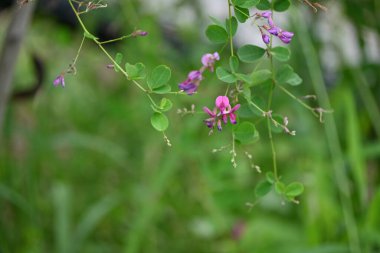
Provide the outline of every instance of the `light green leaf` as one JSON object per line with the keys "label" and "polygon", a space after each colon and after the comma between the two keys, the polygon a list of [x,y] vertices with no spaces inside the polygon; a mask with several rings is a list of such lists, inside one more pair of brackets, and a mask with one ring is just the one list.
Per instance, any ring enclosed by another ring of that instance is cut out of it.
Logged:
{"label": "light green leaf", "polygon": [[282,195],[283,194],[284,194],[286,188],[285,184],[279,181],[278,180],[275,184],[275,189],[277,193]]}
{"label": "light green leaf", "polygon": [[271,7],[271,5],[269,1],[267,0],[260,0],[260,2],[261,3],[257,4],[256,8],[259,10],[269,10]]}
{"label": "light green leaf", "polygon": [[153,89],[153,91],[152,89],[153,93],[160,94],[165,94],[171,91],[171,86],[169,85],[165,85],[158,87]]}
{"label": "light green leaf", "polygon": [[166,98],[162,98],[160,104],[160,106],[159,106],[162,111],[168,111],[172,108],[173,104],[172,101]]}
{"label": "light green leaf", "polygon": [[266,175],[266,180],[270,183],[272,184],[276,182],[275,176],[274,176],[273,172],[267,172]]}
{"label": "light green leaf", "polygon": [[170,80],[171,76],[171,72],[170,68],[164,65],[159,65],[161,66],[157,66],[148,77],[147,82],[149,87],[152,89],[158,88],[164,85]]}
{"label": "light green leaf", "polygon": [[134,65],[127,63],[125,65],[125,70],[128,76],[129,81],[130,80],[134,80],[143,79],[146,77],[145,69],[145,65],[142,63],[138,63]]}
{"label": "light green leaf", "polygon": [[164,131],[168,128],[169,124],[168,118],[163,114],[158,112],[156,112],[152,115],[151,119],[151,123],[154,128],[158,131]]}
{"label": "light green leaf", "polygon": [[304,187],[302,183],[297,182],[293,182],[286,186],[285,193],[286,196],[290,198],[292,198],[298,196],[302,194],[304,190]]}

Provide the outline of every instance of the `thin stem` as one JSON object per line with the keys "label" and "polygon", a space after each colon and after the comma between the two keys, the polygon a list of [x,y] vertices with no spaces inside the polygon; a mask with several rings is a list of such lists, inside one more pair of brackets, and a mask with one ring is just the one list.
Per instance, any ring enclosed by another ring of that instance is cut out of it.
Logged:
{"label": "thin stem", "polygon": [[77,61],[82,48],[85,40],[85,36],[83,36],[81,43],[79,47],[76,55],[73,61],[72,65],[75,66],[75,65]]}
{"label": "thin stem", "polygon": [[232,22],[231,5],[230,0],[227,0],[228,4],[228,8],[229,20],[229,30],[230,44],[231,56],[234,56],[233,44],[232,27]]}
{"label": "thin stem", "polygon": [[130,35],[126,35],[118,38],[105,41],[100,42],[100,44],[104,44],[111,43],[125,39],[132,37],[132,34],[128,34]]}
{"label": "thin stem", "polygon": [[300,99],[295,96],[289,91],[286,88],[279,84],[277,84],[277,88],[278,86],[282,91],[295,100],[304,107],[312,112],[314,116],[319,117],[319,116],[320,115],[315,112],[315,108],[313,108],[308,105]]}

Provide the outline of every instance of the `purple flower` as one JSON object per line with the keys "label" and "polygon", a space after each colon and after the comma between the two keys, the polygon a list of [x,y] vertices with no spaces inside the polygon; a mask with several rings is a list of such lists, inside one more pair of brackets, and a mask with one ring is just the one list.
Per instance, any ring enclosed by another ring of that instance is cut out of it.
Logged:
{"label": "purple flower", "polygon": [[[204,119],[205,124],[211,129],[213,129],[215,124],[220,132],[222,129],[222,121],[226,124],[228,123],[228,119],[229,117],[231,124],[236,124],[236,116],[235,112],[240,108],[240,104],[235,105],[232,109],[227,96],[218,96],[216,99],[215,104],[216,106],[212,112],[209,108],[205,107],[202,109],[211,117],[205,120]],[[219,113],[218,111],[219,108]]]}
{"label": "purple flower", "polygon": [[214,71],[214,67],[215,61],[219,60],[220,58],[218,53],[216,52],[213,54],[211,54],[209,53],[202,56],[201,61],[204,67],[209,68],[212,73]]}
{"label": "purple flower", "polygon": [[188,94],[189,95],[190,95],[194,94],[197,90],[201,80],[202,80],[202,74],[200,71],[196,70],[189,72],[187,79],[183,82],[178,85],[180,90],[182,90]]}
{"label": "purple flower", "polygon": [[266,11],[262,12],[261,14],[258,14],[262,17],[267,18],[271,17],[272,13],[271,11]]}
{"label": "purple flower", "polygon": [[294,35],[294,33],[292,32],[286,31],[282,31],[280,35],[281,37],[281,35],[288,38],[292,38]]}
{"label": "purple flower", "polygon": [[262,34],[262,39],[265,44],[269,44],[270,42],[270,36],[266,34]]}
{"label": "purple flower", "polygon": [[272,27],[271,28],[267,30],[270,34],[277,36],[281,31],[281,29],[277,27],[274,26]]}
{"label": "purple flower", "polygon": [[58,76],[54,79],[53,84],[55,86],[62,85],[60,86],[65,87],[65,84],[64,75],[62,74]]}

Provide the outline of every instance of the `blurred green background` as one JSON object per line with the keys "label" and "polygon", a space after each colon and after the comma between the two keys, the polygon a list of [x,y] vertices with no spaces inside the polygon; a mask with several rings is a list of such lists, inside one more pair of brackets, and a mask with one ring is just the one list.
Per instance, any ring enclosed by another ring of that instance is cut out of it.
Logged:
{"label": "blurred green background", "polygon": [[[43,59],[47,70],[45,83],[33,98],[9,102],[0,150],[0,252],[123,252],[127,253],[146,252],[319,252],[380,252],[380,176],[379,172],[380,144],[379,84],[380,72],[380,3],[376,0],[322,1],[330,10],[316,13],[296,0],[290,12],[274,14],[284,21],[284,27],[296,34],[291,44],[292,56],[290,63],[304,80],[303,85],[291,90],[297,96],[318,94],[318,102],[308,101],[313,105],[328,106],[327,93],[334,113],[326,116],[323,124],[309,112],[283,93],[276,91],[273,110],[289,117],[291,128],[297,130],[297,135],[274,134],[280,173],[285,183],[296,180],[304,183],[305,189],[298,205],[285,202],[273,191],[261,200],[255,200],[254,187],[272,169],[271,154],[265,124],[257,125],[261,135],[260,141],[250,146],[238,146],[237,168],[232,168],[230,146],[215,154],[211,151],[232,143],[229,128],[208,137],[208,130],[201,121],[207,117],[202,113],[182,117],[175,111],[193,104],[198,112],[204,106],[212,107],[215,97],[225,91],[225,86],[212,75],[207,75],[197,95],[172,97],[175,106],[170,113],[170,127],[167,133],[173,147],[166,146],[162,135],[150,126],[151,109],[145,96],[119,74],[104,67],[110,63],[94,43],[86,42],[78,62],[76,75],[66,75],[66,88],[52,87],[52,81],[73,59],[82,37],[81,31],[61,24],[51,16],[36,14],[28,32],[18,61],[13,89],[22,90],[35,80],[30,56],[33,52]],[[107,47],[113,54],[122,51],[129,63],[143,62],[149,70],[160,64],[172,67],[172,86],[174,91],[190,70],[199,68],[202,54],[219,50],[204,39],[204,28],[211,22],[208,15],[226,18],[227,1],[161,1],[153,6],[147,1],[109,1],[109,7],[86,14],[84,20],[93,32],[101,23],[109,22],[122,34],[128,34],[136,28],[148,31],[150,36],[130,39]],[[248,30],[240,31],[240,40],[261,39],[256,29],[248,24]],[[11,12],[0,12],[0,39],[4,36]],[[261,167],[262,174],[251,168],[251,161],[245,155],[246,151],[253,155],[253,162]],[[226,65],[229,51],[224,50],[220,64]],[[246,66],[247,71],[253,68],[253,64]]]}

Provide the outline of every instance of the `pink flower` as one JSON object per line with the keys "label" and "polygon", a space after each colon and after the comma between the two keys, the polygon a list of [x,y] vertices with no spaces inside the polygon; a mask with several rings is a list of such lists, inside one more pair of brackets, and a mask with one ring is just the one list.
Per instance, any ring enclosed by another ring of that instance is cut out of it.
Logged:
{"label": "pink flower", "polygon": [[202,74],[200,71],[196,70],[189,72],[187,79],[183,82],[178,85],[179,89],[184,91],[189,95],[190,95],[194,94],[197,90],[201,80],[202,80]]}
{"label": "pink flower", "polygon": [[235,105],[232,109],[227,96],[218,96],[215,101],[216,106],[212,112],[209,108],[205,107],[202,109],[211,117],[203,121],[210,129],[213,129],[216,124],[219,131],[223,130],[222,129],[222,120],[226,125],[228,122],[228,117],[233,125],[237,123],[236,119],[236,115],[235,112],[240,108],[240,104]]}
{"label": "pink flower", "polygon": [[219,54],[216,52],[213,54],[211,54],[209,53],[202,56],[201,61],[204,67],[209,68],[212,73],[214,71],[214,67],[215,61],[220,60]]}
{"label": "pink flower", "polygon": [[60,86],[65,87],[65,84],[64,75],[62,74],[58,76],[54,79],[53,84],[55,86],[62,85]]}

